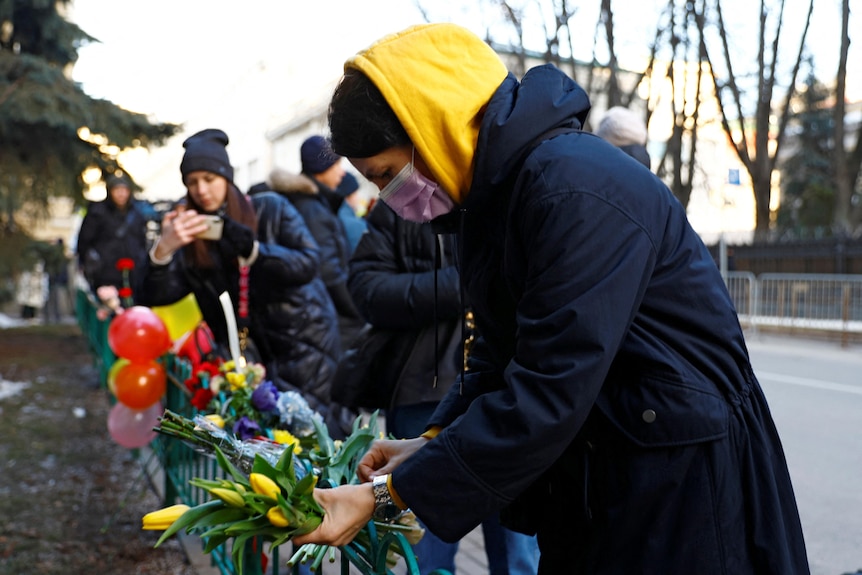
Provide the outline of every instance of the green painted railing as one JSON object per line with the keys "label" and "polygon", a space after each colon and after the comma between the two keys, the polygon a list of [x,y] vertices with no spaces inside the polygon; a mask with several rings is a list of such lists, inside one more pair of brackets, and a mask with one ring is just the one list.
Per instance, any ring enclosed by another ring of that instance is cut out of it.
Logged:
{"label": "green painted railing", "polygon": [[[164,504],[169,505],[179,502],[194,506],[204,502],[210,498],[204,490],[189,485],[189,480],[195,477],[213,479],[224,476],[214,458],[196,451],[184,443],[159,434],[151,444],[164,474]],[[359,572],[363,575],[395,575],[387,563],[387,558],[395,548],[401,556],[407,570],[398,569],[405,575],[420,575],[410,543],[399,533],[388,533],[378,542],[373,522],[368,526],[371,543],[367,546],[355,541],[337,550],[341,565],[333,566],[343,575]],[[98,304],[88,290],[80,287],[76,292],[76,316],[98,368],[101,386],[107,388],[108,373],[117,358],[108,345],[108,329],[111,319],[101,320],[97,317]],[[189,401],[184,382],[192,374],[189,362],[168,353],[162,358],[168,377],[165,405],[168,410],[192,418],[197,412]],[[283,573],[287,561],[280,559],[282,548],[269,549],[267,569],[263,569],[261,549],[256,548],[256,542],[250,541],[244,554],[243,575],[276,575]],[[223,575],[236,575],[236,570],[231,558],[231,548],[227,542],[209,553],[212,565]],[[323,565],[298,565],[293,566],[294,575],[310,570],[316,573],[330,571]],[[292,556],[295,550],[289,545],[283,551]],[[449,575],[448,571],[438,570],[430,575]]]}
{"label": "green painted railing", "polygon": [[81,330],[86,339],[94,359],[94,363],[99,373],[99,382],[102,387],[107,387],[108,372],[115,362],[117,358],[108,344],[108,330],[111,318],[99,319],[97,313],[99,306],[93,294],[84,286],[80,286],[76,289],[75,310],[76,317]]}

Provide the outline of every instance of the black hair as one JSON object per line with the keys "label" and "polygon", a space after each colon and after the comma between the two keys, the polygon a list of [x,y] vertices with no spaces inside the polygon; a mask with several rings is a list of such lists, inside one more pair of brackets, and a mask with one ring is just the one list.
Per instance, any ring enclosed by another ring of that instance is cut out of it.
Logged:
{"label": "black hair", "polygon": [[367,76],[358,70],[352,69],[347,71],[335,89],[328,111],[331,146],[336,154],[346,157],[367,158],[395,146],[408,145],[411,141],[395,114],[379,90]]}

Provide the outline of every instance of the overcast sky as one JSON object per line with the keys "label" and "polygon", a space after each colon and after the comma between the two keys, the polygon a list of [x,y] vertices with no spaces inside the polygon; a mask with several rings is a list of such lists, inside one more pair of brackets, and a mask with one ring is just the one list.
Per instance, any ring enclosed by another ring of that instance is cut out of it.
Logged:
{"label": "overcast sky", "polygon": [[[158,120],[180,122],[211,109],[216,114],[220,97],[241,87],[245,78],[263,65],[284,75],[284,102],[298,99],[303,92],[337,77],[346,58],[383,35],[423,21],[412,0],[248,0],[239,3],[210,0],[74,0],[69,18],[101,42],[83,48],[73,74],[89,95],[105,98],[131,110],[154,114]],[[631,60],[642,56],[654,31],[656,7],[666,0],[614,0],[618,47]],[[813,28],[808,36],[825,44],[816,52],[820,78],[834,78],[838,48],[835,44],[839,0],[818,0]],[[466,3],[453,0],[422,0],[431,18],[458,22],[485,36],[481,25],[489,20]],[[740,0],[740,10],[727,10],[727,19],[737,18],[734,38],[746,49],[756,37],[757,2]],[[596,17],[587,7],[578,11],[580,25],[574,32],[582,53],[575,56],[589,59]],[[788,0],[786,27],[788,36],[800,26],[807,0]],[[851,70],[861,69],[858,42],[851,57]],[[787,42],[784,49],[795,54],[796,47]],[[858,12],[862,12],[862,0],[853,0]],[[862,92],[854,84],[855,98],[862,98]]]}

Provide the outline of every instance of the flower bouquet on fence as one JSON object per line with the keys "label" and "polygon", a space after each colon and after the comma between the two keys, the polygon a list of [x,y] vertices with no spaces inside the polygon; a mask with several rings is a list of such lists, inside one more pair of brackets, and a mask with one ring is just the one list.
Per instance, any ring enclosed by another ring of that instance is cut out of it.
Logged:
{"label": "flower bouquet on fence", "polygon": [[[332,441],[320,417],[312,418],[314,432],[310,437],[279,443],[264,438],[242,439],[226,431],[213,422],[213,416],[198,415],[191,420],[170,411],[166,411],[155,431],[185,442],[197,450],[215,457],[226,478],[222,479],[193,478],[189,483],[208,492],[211,500],[194,507],[175,505],[143,516],[143,529],[164,530],[156,546],[180,531],[197,532],[205,541],[205,552],[209,553],[228,540],[232,540],[231,556],[237,571],[241,575],[248,541],[270,542],[271,549],[287,542],[294,536],[312,531],[321,523],[324,511],[313,498],[314,486],[329,487],[358,482],[356,467],[372,440],[379,435],[376,413],[372,414],[368,425],[361,425],[360,417],[355,421],[352,432],[344,441]],[[373,569],[381,564],[381,556],[391,566],[397,559],[396,554],[406,555],[410,545],[418,541],[425,532],[409,512],[394,524],[370,522],[343,551],[351,560],[360,560]],[[324,545],[302,545],[287,562],[290,567],[298,563],[310,563],[311,570],[317,571],[324,559],[335,560],[335,549]]]}
{"label": "flower bouquet on fence", "polygon": [[271,381],[267,380],[264,365],[252,363],[238,365],[232,360],[226,361],[216,358],[211,361],[204,361],[193,367],[191,376],[184,383],[190,395],[190,402],[198,411],[212,415],[212,421],[222,427],[230,429],[240,440],[262,436],[284,444],[293,437],[304,437],[312,435],[315,429],[312,420],[319,417],[297,391],[280,391]]}

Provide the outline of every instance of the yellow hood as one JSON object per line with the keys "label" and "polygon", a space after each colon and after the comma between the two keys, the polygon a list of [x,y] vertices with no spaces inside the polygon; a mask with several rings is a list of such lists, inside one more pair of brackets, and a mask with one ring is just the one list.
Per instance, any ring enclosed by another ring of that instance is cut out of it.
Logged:
{"label": "yellow hood", "polygon": [[404,128],[440,186],[459,204],[466,196],[472,179],[474,153],[484,109],[493,94],[507,76],[507,70],[497,54],[476,35],[462,27],[452,24],[422,24],[383,38],[345,62],[345,69],[353,68],[362,72],[377,86]]}

